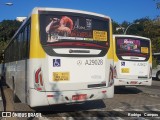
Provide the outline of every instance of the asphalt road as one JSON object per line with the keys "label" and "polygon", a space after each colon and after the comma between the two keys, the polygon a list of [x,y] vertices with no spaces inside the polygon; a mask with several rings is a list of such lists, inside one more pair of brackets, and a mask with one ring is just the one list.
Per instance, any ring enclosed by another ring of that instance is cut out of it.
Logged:
{"label": "asphalt road", "polygon": [[[6,86],[3,86],[3,99],[4,107],[5,111],[28,111],[41,113],[42,117],[38,117],[22,118],[23,117],[7,118],[7,120],[11,120],[15,119],[22,120],[26,119],[31,120],[52,120],[50,119],[59,120],[74,120],[81,119],[79,120],[89,119],[87,120],[93,119],[98,120],[96,119],[102,120],[100,119],[107,120],[109,119],[114,120],[121,120],[126,119],[137,120],[151,120],[160,119],[160,81],[153,80],[152,86],[124,87],[120,87],[115,89],[115,93],[114,98],[94,101],[86,102],[82,104],[62,105],[57,105],[44,107],[40,107],[32,109],[28,105],[21,103],[14,103],[12,100],[12,90]],[[146,115],[156,115],[153,117],[143,116]],[[132,117],[123,117],[127,115],[132,115]],[[136,117],[139,115],[141,115],[141,117]],[[158,114],[158,117],[155,116]]]}

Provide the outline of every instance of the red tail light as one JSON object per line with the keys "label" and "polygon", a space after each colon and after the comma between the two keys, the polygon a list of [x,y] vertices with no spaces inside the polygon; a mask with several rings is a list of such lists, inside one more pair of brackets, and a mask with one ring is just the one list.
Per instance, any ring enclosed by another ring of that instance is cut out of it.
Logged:
{"label": "red tail light", "polygon": [[40,76],[40,83],[42,87],[43,85],[42,74],[40,72],[39,78]]}
{"label": "red tail light", "polygon": [[54,95],[47,95],[47,97],[54,97]]}
{"label": "red tail light", "polygon": [[113,66],[110,66],[109,78],[108,85],[109,87],[113,85],[114,81],[113,76]]}
{"label": "red tail light", "polygon": [[38,83],[39,83],[39,73],[41,72],[41,68],[40,68],[36,71],[35,76],[35,82]]}
{"label": "red tail light", "polygon": [[102,93],[106,93],[108,91],[105,90],[103,91],[102,92]]}
{"label": "red tail light", "polygon": [[39,91],[40,91],[44,90],[43,81],[42,72],[40,67],[35,73],[35,89]]}
{"label": "red tail light", "polygon": [[43,89],[39,87],[38,86],[37,91],[41,91]]}
{"label": "red tail light", "polygon": [[150,67],[149,78],[152,78],[152,67]]}
{"label": "red tail light", "polygon": [[116,66],[114,67],[113,76],[115,78],[117,78],[117,73]]}

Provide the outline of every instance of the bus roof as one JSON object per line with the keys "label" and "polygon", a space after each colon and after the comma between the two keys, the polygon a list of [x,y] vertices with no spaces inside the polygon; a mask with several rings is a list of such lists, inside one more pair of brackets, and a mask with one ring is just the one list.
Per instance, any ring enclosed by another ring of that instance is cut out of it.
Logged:
{"label": "bus roof", "polygon": [[55,11],[59,12],[57,11],[62,12],[69,12],[73,13],[71,12],[76,13],[87,14],[101,17],[105,17],[110,19],[110,17],[102,14],[91,12],[79,10],[72,9],[58,8],[51,8],[47,7],[49,8],[45,7],[36,7],[32,10],[31,14],[38,14],[38,11]]}
{"label": "bus roof", "polygon": [[118,34],[113,34],[113,37],[134,37],[143,39],[150,40],[150,38],[139,36],[134,35],[130,35]]}
{"label": "bus roof", "polygon": [[33,14],[38,14],[38,11],[56,11],[59,12],[57,11],[62,12],[69,12],[73,13],[71,12],[76,13],[87,14],[96,16],[101,17],[107,18],[110,19],[110,17],[105,15],[99,14],[97,13],[84,11],[71,9],[59,8],[54,8],[40,7],[37,7],[33,8],[32,12],[28,15],[19,28],[15,33],[14,35],[9,42],[6,48],[5,49],[9,46],[10,42],[12,42],[13,39],[20,30],[25,24],[31,16]]}

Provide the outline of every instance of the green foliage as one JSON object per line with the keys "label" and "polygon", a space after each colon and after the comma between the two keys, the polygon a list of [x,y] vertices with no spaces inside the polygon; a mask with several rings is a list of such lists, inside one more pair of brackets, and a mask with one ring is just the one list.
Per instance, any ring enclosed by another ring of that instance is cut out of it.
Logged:
{"label": "green foliage", "polygon": [[4,21],[0,22],[0,41],[7,41],[11,39],[11,36],[12,38],[15,32],[19,27],[21,24],[22,23],[15,20],[2,20]]}
{"label": "green foliage", "polygon": [[[153,20],[147,17],[139,19],[136,20],[132,23],[130,23],[126,21],[122,22],[123,23],[119,25],[118,23],[113,20],[112,19],[113,30],[113,34],[123,34],[125,30],[130,24],[133,24],[132,26],[131,25],[127,31],[127,34],[133,35],[137,35],[147,37],[151,39],[152,43],[152,51],[155,52],[160,52],[160,20],[160,16],[156,16],[158,17],[154,19]],[[0,22],[0,55],[1,56],[2,52],[6,47],[9,41],[20,26],[21,24],[22,23],[15,20],[2,20],[4,21]],[[139,22],[139,24],[134,24],[133,23],[136,23]],[[0,62],[2,58],[3,57],[1,57],[0,58]],[[119,28],[119,29],[116,28],[120,27]]]}
{"label": "green foliage", "polygon": [[[150,38],[152,42],[152,51],[155,52],[160,52],[160,48],[159,50],[160,46],[160,16],[156,16],[158,17],[152,20],[147,17],[139,19],[136,20],[132,23],[128,23],[125,21],[123,22],[121,26],[122,26],[126,29],[128,25],[132,24],[127,31],[127,34],[134,35],[136,35]],[[114,24],[113,25],[113,33],[115,34],[119,33],[117,34],[123,34],[123,32],[121,31],[117,32],[116,29],[117,26],[120,26],[116,24],[116,23]],[[134,24],[133,23],[136,23],[139,22],[139,24]]]}
{"label": "green foliage", "polygon": [[147,21],[144,23],[145,28],[144,29],[143,36],[149,37],[152,41],[152,51],[155,52],[160,52],[160,48],[159,50],[160,44],[160,19],[158,16],[157,18],[153,20]]}
{"label": "green foliage", "polygon": [[156,58],[153,57],[152,60],[152,66],[153,70],[155,68],[157,68],[158,64],[159,64]]}
{"label": "green foliage", "polygon": [[3,51],[6,47],[10,40],[13,36],[19,27],[20,27],[21,24],[22,23],[15,20],[2,20],[4,21],[0,22],[0,62],[2,62],[3,56],[2,55]]}

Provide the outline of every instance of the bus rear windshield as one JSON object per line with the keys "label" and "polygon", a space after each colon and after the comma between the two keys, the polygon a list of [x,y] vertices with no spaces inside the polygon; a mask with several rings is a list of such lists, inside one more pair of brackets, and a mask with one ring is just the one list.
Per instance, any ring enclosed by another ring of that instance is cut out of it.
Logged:
{"label": "bus rear windshield", "polygon": [[144,57],[146,61],[147,59],[148,61],[150,54],[150,41],[148,40],[136,38],[116,38],[116,53],[118,57],[120,60],[124,60],[123,57],[124,56],[129,56]]}
{"label": "bus rear windshield", "polygon": [[[40,29],[40,36],[42,45],[55,45],[53,44],[62,45],[61,43],[67,42],[76,43],[74,42],[84,43],[95,44],[99,46],[104,47],[108,46],[109,48],[109,19],[104,18],[95,16],[77,13],[58,12],[44,11],[39,11]],[[66,44],[68,45],[72,45],[73,44]],[[75,44],[73,45],[78,45],[79,44]],[[87,45],[84,46],[87,47]],[[82,46],[77,46],[80,47]]]}

